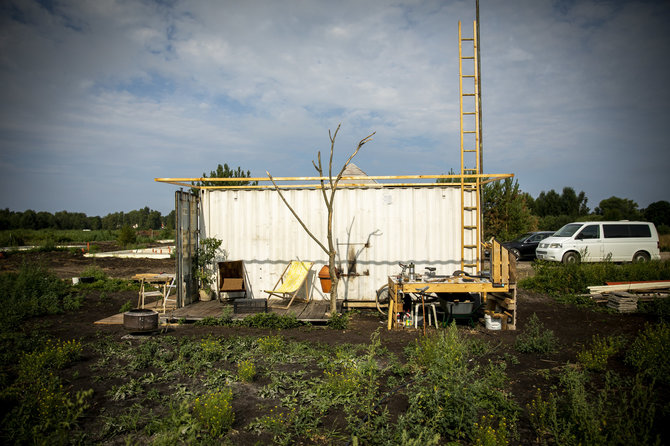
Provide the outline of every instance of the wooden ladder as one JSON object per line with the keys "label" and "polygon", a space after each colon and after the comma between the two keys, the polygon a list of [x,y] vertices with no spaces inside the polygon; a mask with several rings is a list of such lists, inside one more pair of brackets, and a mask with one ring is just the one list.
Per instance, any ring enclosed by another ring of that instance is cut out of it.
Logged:
{"label": "wooden ladder", "polygon": [[[481,269],[481,228],[482,224],[481,201],[481,176],[482,172],[481,151],[481,118],[479,70],[477,32],[477,21],[473,22],[473,38],[463,38],[460,20],[458,24],[459,42],[459,77],[461,173],[460,182],[461,206],[461,270],[471,274],[477,274]],[[464,55],[464,45],[468,54]]]}

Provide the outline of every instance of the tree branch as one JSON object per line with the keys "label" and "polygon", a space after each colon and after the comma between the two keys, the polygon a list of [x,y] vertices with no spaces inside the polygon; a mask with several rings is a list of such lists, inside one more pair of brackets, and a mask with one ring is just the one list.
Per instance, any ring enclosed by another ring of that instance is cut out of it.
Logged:
{"label": "tree branch", "polygon": [[268,171],[266,171],[269,178],[272,182],[274,186],[280,197],[291,212],[298,221],[299,223],[307,233],[321,248],[326,254],[330,254],[329,250],[319,241],[307,227],[291,206],[287,201],[276,183],[274,179]]}

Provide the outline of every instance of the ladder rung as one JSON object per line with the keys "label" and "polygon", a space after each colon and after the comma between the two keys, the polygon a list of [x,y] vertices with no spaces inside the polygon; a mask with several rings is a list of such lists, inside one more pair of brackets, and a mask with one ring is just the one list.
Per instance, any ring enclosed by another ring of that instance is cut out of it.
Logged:
{"label": "ladder rung", "polygon": [[473,130],[464,130],[463,133],[472,134],[477,132]]}
{"label": "ladder rung", "polygon": [[463,152],[475,152],[478,150],[463,150]]}
{"label": "ladder rung", "polygon": [[463,78],[473,78],[476,76],[474,75],[462,75]]}
{"label": "ladder rung", "polygon": [[462,96],[467,97],[475,96],[475,94],[473,93],[463,93]]}
{"label": "ladder rung", "polygon": [[478,226],[466,225],[468,226],[464,226],[464,229],[476,229],[477,227]]}
{"label": "ladder rung", "polygon": [[464,112],[461,114],[466,115],[474,115],[477,113],[475,112]]}
{"label": "ladder rung", "polygon": [[474,56],[465,56],[461,57],[461,59],[465,60],[474,59]]}
{"label": "ladder rung", "polygon": [[465,245],[462,247],[471,249],[473,248],[477,248],[477,245]]}
{"label": "ladder rung", "polygon": [[464,262],[463,266],[466,267],[476,267],[479,265],[475,264],[465,264]]}
{"label": "ladder rung", "polygon": [[462,41],[474,41],[474,37],[472,38],[461,38]]}
{"label": "ladder rung", "polygon": [[476,210],[479,208],[475,207],[465,207],[462,209],[470,211]]}

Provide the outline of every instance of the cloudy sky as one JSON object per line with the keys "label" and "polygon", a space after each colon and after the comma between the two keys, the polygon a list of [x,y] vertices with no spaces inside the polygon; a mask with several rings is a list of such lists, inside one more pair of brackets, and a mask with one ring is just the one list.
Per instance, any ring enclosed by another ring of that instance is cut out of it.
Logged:
{"label": "cloudy sky", "polygon": [[[252,175],[303,176],[316,174],[311,163],[317,151],[329,149],[328,130],[342,124],[335,151],[339,166],[362,138],[375,130],[375,136],[354,161],[369,175],[440,174],[459,170],[458,21],[471,30],[476,1],[290,0],[240,1],[4,0],[0,6],[0,208],[56,212],[62,210],[98,215],[147,207],[166,213],[173,209],[173,186],[153,182],[154,177],[197,177],[222,163],[252,171]],[[642,207],[659,200],[670,200],[669,150],[670,10],[669,1],[547,0],[480,0],[485,173],[514,173],[522,189],[535,197],[542,191],[570,186],[587,194],[591,209],[610,195],[632,199]]]}

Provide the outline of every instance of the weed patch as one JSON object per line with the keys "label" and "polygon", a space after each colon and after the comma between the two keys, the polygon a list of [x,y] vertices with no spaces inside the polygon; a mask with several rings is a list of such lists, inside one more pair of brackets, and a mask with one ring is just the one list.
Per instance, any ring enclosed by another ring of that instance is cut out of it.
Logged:
{"label": "weed patch", "polygon": [[519,286],[526,289],[555,296],[564,295],[576,295],[588,292],[588,286],[602,285],[607,282],[622,281],[641,281],[664,280],[670,279],[670,261],[655,261],[640,263],[629,263],[617,264],[610,262],[570,264],[564,264],[555,262],[535,261],[532,266],[536,273],[532,276],[521,280]]}
{"label": "weed patch", "polygon": [[515,349],[521,353],[533,353],[548,354],[555,350],[557,346],[557,340],[554,335],[553,331],[546,329],[534,312],[528,322],[524,330],[517,337],[515,344]]}

